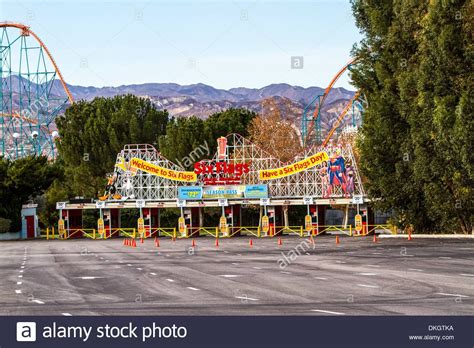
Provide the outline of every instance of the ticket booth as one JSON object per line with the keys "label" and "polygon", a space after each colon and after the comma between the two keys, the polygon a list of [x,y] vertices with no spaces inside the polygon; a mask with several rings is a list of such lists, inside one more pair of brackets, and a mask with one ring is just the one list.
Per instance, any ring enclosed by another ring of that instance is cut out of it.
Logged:
{"label": "ticket booth", "polygon": [[269,236],[273,236],[275,232],[275,207],[273,206],[268,206],[267,209],[268,222],[269,226],[268,234]]}
{"label": "ticket booth", "polygon": [[24,239],[28,238],[28,239],[37,237],[39,234],[38,221],[37,212],[36,214],[37,204],[28,204],[22,206],[21,215],[22,221],[22,225],[21,238]]}
{"label": "ticket booth", "polygon": [[319,221],[318,210],[319,210],[317,205],[310,205],[309,210],[309,215],[311,218],[311,222],[312,228],[311,233],[312,235],[316,235],[319,234]]}
{"label": "ticket booth", "polygon": [[201,226],[200,224],[201,222],[200,213],[201,215],[201,208],[199,207],[186,207],[184,208],[183,209],[183,215],[186,227],[186,232],[187,236],[198,236],[197,232]]}
{"label": "ticket booth", "polygon": [[160,225],[159,223],[159,219],[160,213],[159,208],[143,208],[142,212],[143,212],[144,225],[145,231],[145,237],[147,238],[153,236],[157,236],[157,227],[158,229]]}
{"label": "ticket booth", "polygon": [[[227,225],[227,230],[229,234],[233,234],[233,230],[241,226],[241,206],[239,205],[230,205],[222,208],[224,208],[223,210]],[[239,232],[235,234],[237,235],[241,234]]]}
{"label": "ticket booth", "polygon": [[62,216],[64,221],[64,225],[67,232],[68,236],[72,234],[71,238],[80,238],[82,237],[82,233],[77,233],[71,234],[76,230],[81,229],[83,228],[82,211],[81,209],[68,209],[66,210],[62,210]]}
{"label": "ticket booth", "polygon": [[[110,238],[115,229],[120,228],[120,210],[118,209],[103,209],[103,213],[104,227],[105,238]],[[116,233],[113,236],[117,237],[120,234]]]}
{"label": "ticket booth", "polygon": [[283,207],[281,206],[268,206],[267,209],[267,213],[269,220],[269,230],[268,235],[271,236],[275,235],[277,232],[277,227],[281,227],[284,226]]}

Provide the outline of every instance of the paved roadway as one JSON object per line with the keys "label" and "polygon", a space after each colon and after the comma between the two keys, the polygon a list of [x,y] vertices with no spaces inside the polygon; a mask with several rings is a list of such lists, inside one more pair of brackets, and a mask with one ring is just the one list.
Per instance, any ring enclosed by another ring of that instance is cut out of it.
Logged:
{"label": "paved roadway", "polygon": [[[296,237],[284,237],[282,246],[277,246],[277,239],[254,239],[252,249],[248,244],[248,238],[221,239],[217,249],[212,238],[196,238],[197,246],[193,251],[190,240],[161,240],[160,247],[156,249],[152,239],[134,248],[122,246],[122,240],[93,241],[89,240],[0,242],[0,315],[207,315],[218,314],[241,315],[401,315],[472,315],[474,311],[474,240],[420,240],[384,239],[374,244],[371,239],[342,237],[340,244],[336,246],[334,236],[316,237],[314,246],[303,239]],[[282,253],[290,260],[284,266]]]}

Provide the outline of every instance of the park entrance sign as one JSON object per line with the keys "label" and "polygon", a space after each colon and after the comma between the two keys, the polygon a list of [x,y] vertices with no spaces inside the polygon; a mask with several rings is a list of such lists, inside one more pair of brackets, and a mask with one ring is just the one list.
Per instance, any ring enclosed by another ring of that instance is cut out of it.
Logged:
{"label": "park entrance sign", "polygon": [[[212,159],[199,161],[189,170],[165,158],[152,145],[125,145],[117,157],[113,172],[109,175],[105,193],[97,200],[103,202],[104,222],[104,230],[121,226],[113,226],[122,208],[138,208],[144,220],[144,230],[159,226],[159,210],[170,208],[179,208],[181,213],[180,225],[180,233],[192,233],[194,226],[202,225],[204,209],[208,207],[221,207],[223,219],[215,222],[215,229],[219,230],[218,226],[228,226],[230,233],[236,224],[241,224],[241,208],[251,205],[260,206],[261,217],[268,216],[270,233],[275,224],[287,223],[287,215],[288,207],[294,205],[307,206],[308,214],[301,216],[301,224],[309,226],[321,224],[321,209],[336,205],[353,206],[353,196],[366,200],[355,160],[350,146],[333,145],[308,148],[286,164],[275,158],[245,138],[236,133],[218,139],[216,152]],[[76,204],[72,202],[66,202],[61,207],[61,211],[96,209],[96,202]],[[219,204],[223,200],[227,201],[225,205]],[[138,207],[137,201],[144,202]],[[183,218],[186,229],[183,229]]]}

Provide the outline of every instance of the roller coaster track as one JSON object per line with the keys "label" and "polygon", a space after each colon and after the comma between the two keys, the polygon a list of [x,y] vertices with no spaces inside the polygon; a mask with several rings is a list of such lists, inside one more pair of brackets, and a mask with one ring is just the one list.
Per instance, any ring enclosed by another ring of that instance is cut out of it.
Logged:
{"label": "roller coaster track", "polygon": [[[37,120],[32,119],[21,115],[19,113],[15,112],[16,113],[10,114],[0,113],[0,117],[4,117],[5,118],[10,117],[19,119],[33,125],[37,125],[38,124]],[[51,131],[46,127],[44,125],[40,125],[41,128],[48,133],[52,134],[52,131]]]}
{"label": "roller coaster track", "polygon": [[[56,150],[54,139],[58,136],[54,120],[67,103],[73,104],[74,100],[61,72],[49,49],[35,32],[31,30],[29,26],[15,22],[0,22],[0,152],[0,156],[12,159],[17,159],[25,156],[41,154],[50,158],[55,158]],[[14,89],[14,83],[17,83],[18,87]]]}
{"label": "roller coaster track", "polygon": [[[322,107],[329,93],[335,84],[345,71],[353,64],[357,62],[358,58],[353,58],[340,69],[337,73],[332,79],[322,95],[318,97],[319,101],[318,104],[315,108],[311,118],[308,120],[304,114],[302,122],[302,128],[303,146],[308,146],[312,135],[314,131],[315,124],[317,123],[320,118]],[[349,108],[344,112],[344,116],[348,112]],[[356,99],[352,99],[351,101],[351,102]],[[315,98],[312,103],[316,100]],[[334,133],[334,131],[330,134]]]}
{"label": "roller coaster track", "polygon": [[25,25],[20,23],[0,22],[0,28],[10,27],[11,28],[16,28],[21,30],[23,36],[32,36],[45,51],[57,74],[71,105],[74,101],[72,95],[69,90],[61,72],[49,50],[43,42],[29,27]]}
{"label": "roller coaster track", "polygon": [[339,126],[350,109],[352,105],[352,104],[360,95],[360,91],[357,91],[354,95],[349,101],[344,108],[338,117],[331,130],[330,130],[322,144],[322,147],[326,146],[335,131]]}

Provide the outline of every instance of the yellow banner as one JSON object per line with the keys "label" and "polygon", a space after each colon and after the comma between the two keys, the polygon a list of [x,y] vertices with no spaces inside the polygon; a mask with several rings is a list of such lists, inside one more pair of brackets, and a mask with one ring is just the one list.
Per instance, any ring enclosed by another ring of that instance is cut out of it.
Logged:
{"label": "yellow banner", "polygon": [[147,173],[158,176],[168,179],[176,181],[191,182],[197,182],[197,175],[193,172],[181,171],[177,171],[161,167],[145,161],[141,159],[133,157],[130,161],[130,169],[138,169]]}
{"label": "yellow banner", "polygon": [[324,151],[323,151],[299,161],[287,166],[279,168],[264,170],[259,170],[259,176],[260,180],[270,180],[284,177],[295,174],[299,172],[303,171],[329,160],[328,154]]}

